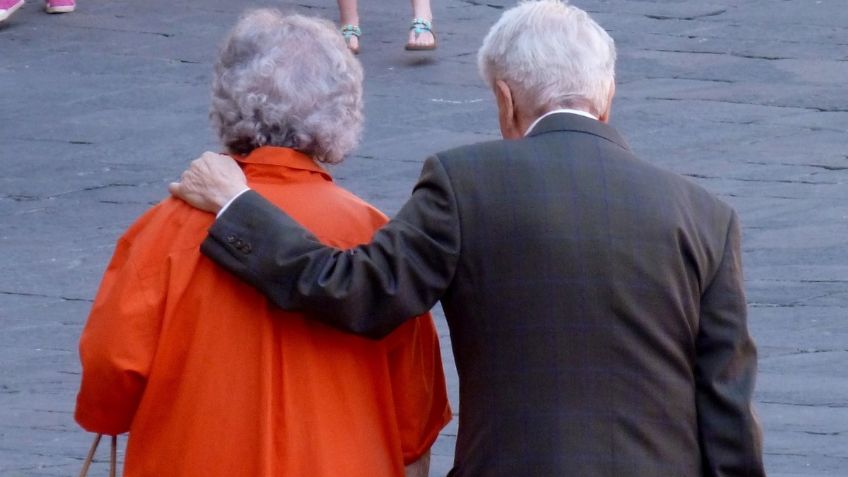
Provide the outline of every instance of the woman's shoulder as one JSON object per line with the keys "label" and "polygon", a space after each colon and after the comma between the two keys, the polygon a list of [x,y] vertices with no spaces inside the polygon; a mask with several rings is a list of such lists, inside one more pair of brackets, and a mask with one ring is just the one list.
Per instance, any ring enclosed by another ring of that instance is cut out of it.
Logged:
{"label": "woman's shoulder", "polygon": [[297,187],[280,187],[256,188],[258,192],[275,205],[283,210],[325,244],[340,248],[349,248],[369,241],[375,231],[387,222],[388,218],[377,208],[352,192],[332,182],[298,184]]}
{"label": "woman's shoulder", "polygon": [[185,250],[196,250],[199,254],[199,247],[206,236],[206,232],[213,222],[215,218],[213,214],[196,209],[181,200],[169,197],[149,209],[133,222],[120,239],[128,248],[133,260],[140,266],[154,262],[162,261],[162,257]]}

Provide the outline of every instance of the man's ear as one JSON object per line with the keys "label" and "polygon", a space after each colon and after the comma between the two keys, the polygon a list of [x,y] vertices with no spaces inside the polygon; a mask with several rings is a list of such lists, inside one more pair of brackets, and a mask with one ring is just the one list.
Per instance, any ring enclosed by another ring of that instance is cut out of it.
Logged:
{"label": "man's ear", "polygon": [[494,92],[496,99],[498,109],[499,123],[502,135],[506,139],[516,139],[521,137],[523,132],[519,130],[519,123],[515,106],[513,94],[507,83],[501,80],[496,80],[494,84]]}
{"label": "man's ear", "polygon": [[610,118],[612,106],[613,99],[615,92],[616,88],[614,79],[612,80],[607,99],[607,103],[606,110],[600,113],[598,119],[604,123],[608,123]]}

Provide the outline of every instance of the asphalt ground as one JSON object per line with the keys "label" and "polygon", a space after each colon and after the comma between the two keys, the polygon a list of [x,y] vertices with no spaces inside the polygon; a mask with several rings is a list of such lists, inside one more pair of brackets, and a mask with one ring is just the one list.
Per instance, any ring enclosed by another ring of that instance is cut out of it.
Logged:
{"label": "asphalt ground", "polygon": [[[761,353],[756,403],[765,432],[765,459],[770,476],[848,476],[848,101],[848,3],[844,0],[649,1],[573,0],[608,29],[618,44],[617,93],[612,121],[639,156],[700,183],[736,207],[743,223],[745,269],[751,328]],[[75,476],[92,438],[75,425],[72,414],[79,378],[77,339],[117,236],[141,213],[166,195],[166,187],[200,151],[219,149],[207,123],[209,74],[218,44],[244,8],[267,5],[336,20],[336,4],[329,0],[303,0],[299,3],[231,0],[183,1],[80,0],[77,13],[50,16],[33,0],[0,26],[0,294],[0,476]],[[366,130],[362,146],[333,173],[338,182],[392,215],[410,193],[424,157],[441,149],[498,137],[494,102],[475,69],[476,52],[487,29],[511,3],[500,0],[446,0],[433,3],[439,49],[431,54],[402,51],[411,14],[408,3],[364,0],[360,6],[363,33],[361,59],[366,72]],[[433,449],[432,475],[444,475],[451,463],[457,421],[446,427]],[[437,309],[451,396],[456,408],[457,384],[446,327]],[[102,461],[93,471],[106,472]]]}

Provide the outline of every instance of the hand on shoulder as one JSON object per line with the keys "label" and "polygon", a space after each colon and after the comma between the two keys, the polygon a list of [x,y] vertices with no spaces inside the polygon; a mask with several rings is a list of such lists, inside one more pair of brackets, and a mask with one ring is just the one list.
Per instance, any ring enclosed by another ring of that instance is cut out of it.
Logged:
{"label": "hand on shoulder", "polygon": [[191,163],[188,169],[183,172],[179,181],[169,184],[169,192],[174,196],[201,210],[216,213],[233,198],[248,188],[246,178],[241,168],[235,160],[228,156],[207,151]]}

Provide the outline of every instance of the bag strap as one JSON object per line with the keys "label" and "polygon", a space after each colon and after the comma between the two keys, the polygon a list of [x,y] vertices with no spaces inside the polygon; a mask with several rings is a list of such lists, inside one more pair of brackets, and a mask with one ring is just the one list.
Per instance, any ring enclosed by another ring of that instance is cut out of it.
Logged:
{"label": "bag strap", "polygon": [[[83,466],[79,475],[79,477],[87,477],[89,469],[93,461],[94,457],[103,434],[98,433],[95,437],[87,456],[83,463]],[[117,436],[113,435],[111,438],[110,465],[110,477],[116,477],[117,461]]]}

